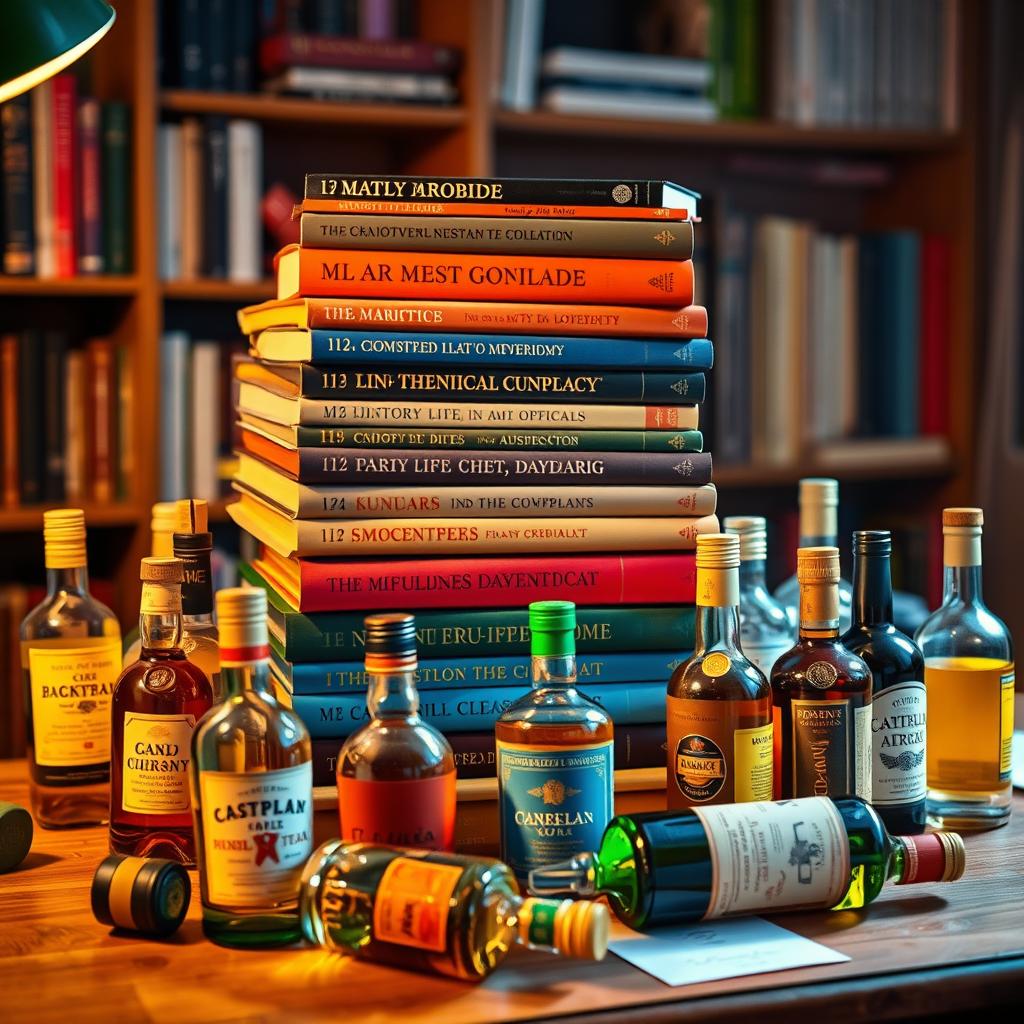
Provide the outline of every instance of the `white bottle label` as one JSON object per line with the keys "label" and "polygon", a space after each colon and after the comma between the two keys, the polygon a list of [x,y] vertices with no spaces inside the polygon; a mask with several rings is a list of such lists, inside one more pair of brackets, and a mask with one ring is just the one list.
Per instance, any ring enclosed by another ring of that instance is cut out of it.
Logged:
{"label": "white bottle label", "polygon": [[196,723],[193,715],[159,715],[128,712],[124,715],[122,777],[122,809],[128,812],[144,814],[173,814],[188,813],[190,806],[188,771],[192,736]]}
{"label": "white bottle label", "polygon": [[769,679],[776,660],[792,648],[792,642],[765,644],[760,644],[741,640],[741,644],[744,655]]}
{"label": "white bottle label", "polygon": [[872,705],[869,703],[855,710],[854,715],[855,739],[855,767],[854,771],[855,787],[855,794],[870,803],[873,798],[872,773]]}
{"label": "white bottle label", "polygon": [[705,919],[748,913],[774,912],[789,908],[829,908],[839,903],[850,885],[849,845],[843,821],[831,800],[815,797],[783,801],[693,807],[706,832],[712,863],[712,888]]}
{"label": "white bottle label", "polygon": [[875,805],[888,806],[912,803],[925,799],[927,789],[926,764],[926,691],[923,681],[913,680],[889,688],[873,696],[871,721],[873,756],[872,800]]}
{"label": "white bottle label", "polygon": [[312,766],[310,761],[294,767],[267,772],[241,773],[200,770],[199,777],[203,841],[201,867],[206,879],[207,900],[212,904],[236,907],[263,907],[296,901],[299,875],[313,848]]}

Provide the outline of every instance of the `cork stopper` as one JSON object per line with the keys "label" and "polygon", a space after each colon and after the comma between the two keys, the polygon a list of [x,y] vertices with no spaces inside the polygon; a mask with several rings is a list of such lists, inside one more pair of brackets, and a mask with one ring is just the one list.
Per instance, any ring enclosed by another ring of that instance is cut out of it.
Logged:
{"label": "cork stopper", "polygon": [[840,578],[839,550],[835,547],[807,547],[797,549],[797,578],[799,583],[816,583],[827,584],[838,583]]}
{"label": "cork stopper", "polygon": [[415,617],[408,613],[382,613],[366,617],[364,621],[365,635],[365,662],[367,671],[384,674],[395,671],[411,671],[417,668],[417,646]]}
{"label": "cork stopper", "polygon": [[259,588],[227,588],[216,592],[215,599],[221,654],[221,665],[257,660],[268,656],[267,607],[266,592]]}
{"label": "cork stopper", "polygon": [[184,577],[184,568],[181,560],[173,557],[147,557],[142,559],[140,570],[140,580],[145,583],[170,584],[182,584]]}
{"label": "cork stopper", "polygon": [[173,554],[171,537],[175,529],[177,521],[176,502],[158,502],[153,505],[151,511],[151,531],[152,535],[151,550],[152,555],[162,557],[169,557]]}
{"label": "cork stopper", "polygon": [[208,501],[201,499],[186,499],[176,502],[176,521],[173,532],[179,534],[202,534],[208,532]]}
{"label": "cork stopper", "polygon": [[696,539],[696,565],[698,569],[725,569],[738,568],[740,560],[740,538],[732,533],[700,534]]}
{"label": "cork stopper", "polygon": [[944,508],[942,514],[942,527],[972,527],[981,528],[984,522],[983,510],[979,508]]}
{"label": "cork stopper", "polygon": [[606,906],[598,902],[565,900],[561,901],[535,898],[527,898],[519,910],[519,939],[528,945],[554,948],[563,955],[586,960],[602,960],[607,952],[610,928],[610,916]]}
{"label": "cork stopper", "polygon": [[964,873],[966,864],[965,844],[959,834],[948,832],[936,832],[922,835],[897,837],[897,841],[903,848],[903,870],[897,884],[913,884],[927,882],[949,882],[959,880]]}
{"label": "cork stopper", "polygon": [[58,509],[44,512],[43,522],[45,557],[45,567],[51,569],[81,568],[87,565],[86,544],[86,532],[84,511],[80,509]]}
{"label": "cork stopper", "polygon": [[739,539],[740,562],[757,561],[764,561],[767,557],[766,522],[765,517],[755,516],[731,516],[724,519],[725,532],[737,535]]}
{"label": "cork stopper", "polygon": [[835,478],[803,478],[799,484],[800,534],[801,538],[818,538],[835,537],[837,530],[838,483]]}

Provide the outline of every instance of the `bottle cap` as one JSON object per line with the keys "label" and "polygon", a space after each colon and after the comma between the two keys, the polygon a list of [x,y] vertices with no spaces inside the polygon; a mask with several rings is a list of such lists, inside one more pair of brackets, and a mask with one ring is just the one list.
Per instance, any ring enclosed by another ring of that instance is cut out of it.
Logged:
{"label": "bottle cap", "polygon": [[267,610],[266,592],[257,586],[220,589],[215,596],[215,601],[219,634],[221,666],[262,660],[269,656],[268,636],[266,616]]}
{"label": "bottle cap", "polygon": [[31,815],[25,808],[13,803],[0,802],[0,873],[4,873],[12,870],[22,863],[30,850],[33,836],[33,821]]}
{"label": "bottle cap", "polygon": [[803,478],[799,483],[800,536],[804,538],[820,537],[818,538],[835,537],[837,530],[838,483],[835,478]]}
{"label": "bottle cap", "polygon": [[43,519],[45,558],[45,566],[49,569],[75,568],[84,567],[87,563],[86,546],[86,532],[84,511],[80,509],[57,509],[44,512]]}
{"label": "bottle cap", "polygon": [[979,508],[944,508],[942,514],[942,524],[944,528],[949,527],[957,528],[970,527],[982,528],[984,521],[983,510]]}
{"label": "bottle cap", "polygon": [[184,566],[180,559],[172,557],[146,557],[141,560],[140,577],[141,582],[172,584],[181,584],[184,577]]}
{"label": "bottle cap", "polygon": [[365,637],[365,659],[367,671],[380,673],[415,670],[417,663],[417,641],[414,615],[407,613],[382,613],[366,617],[364,621]]}
{"label": "bottle cap", "polygon": [[738,568],[740,561],[740,538],[733,533],[700,534],[696,539],[696,568],[701,569],[727,569]]}
{"label": "bottle cap", "polygon": [[575,654],[576,605],[568,601],[550,600],[531,603],[528,608],[532,655],[543,657],[559,657]]}
{"label": "bottle cap", "polygon": [[586,960],[602,960],[607,952],[610,928],[610,917],[607,907],[598,902],[527,898],[519,910],[519,934],[521,941],[534,946],[554,948],[564,955]]}
{"label": "bottle cap", "polygon": [[859,530],[853,532],[853,548],[854,554],[874,556],[890,556],[892,548],[891,532],[887,530]]}
{"label": "bottle cap", "polygon": [[808,547],[797,549],[797,578],[799,583],[814,583],[827,584],[838,583],[840,578],[839,552],[837,547]]}
{"label": "bottle cap", "polygon": [[208,532],[208,504],[206,500],[200,499],[186,499],[176,502],[176,519],[174,527],[174,534],[202,534]]}
{"label": "bottle cap", "polygon": [[165,859],[112,855],[102,861],[96,870],[91,889],[91,900],[94,916],[103,924],[156,936],[166,936],[177,930],[186,916],[191,896],[191,884],[187,870],[179,863]]}
{"label": "bottle cap", "polygon": [[152,552],[153,556],[168,556],[172,555],[171,546],[171,536],[176,526],[177,519],[176,502],[158,502],[153,505],[151,511]]}
{"label": "bottle cap", "polygon": [[838,506],[838,480],[832,478],[813,477],[801,479],[799,483],[799,500],[800,504],[831,506]]}
{"label": "bottle cap", "polygon": [[739,537],[741,561],[763,561],[767,558],[766,521],[764,517],[756,516],[731,516],[724,519],[724,528],[727,533],[734,534]]}
{"label": "bottle cap", "polygon": [[926,882],[948,882],[958,880],[964,873],[966,864],[965,845],[960,834],[949,832],[936,832],[922,835],[894,837],[903,846],[904,854],[903,873],[897,884],[910,884]]}

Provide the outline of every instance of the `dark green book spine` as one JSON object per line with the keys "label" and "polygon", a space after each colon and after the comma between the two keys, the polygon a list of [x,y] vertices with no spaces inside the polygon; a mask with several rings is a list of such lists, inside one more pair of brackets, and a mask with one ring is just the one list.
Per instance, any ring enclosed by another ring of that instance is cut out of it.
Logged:
{"label": "dark green book spine", "polygon": [[130,177],[130,114],[128,105],[118,102],[106,102],[102,108],[102,201],[104,264],[105,273],[124,274],[130,273],[132,260],[130,203],[132,194]]}
{"label": "dark green book spine", "polygon": [[662,431],[595,430],[591,431],[524,431],[491,429],[447,430],[415,430],[368,428],[297,427],[297,447],[426,449],[586,451],[687,452],[702,452],[703,436],[700,430]]}

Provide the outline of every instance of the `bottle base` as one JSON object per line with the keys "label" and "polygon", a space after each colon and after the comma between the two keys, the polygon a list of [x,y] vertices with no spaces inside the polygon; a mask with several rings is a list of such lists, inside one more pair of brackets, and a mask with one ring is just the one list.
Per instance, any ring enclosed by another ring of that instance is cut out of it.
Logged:
{"label": "bottle base", "polygon": [[82,828],[106,824],[109,819],[109,785],[78,787],[51,787],[32,784],[30,788],[30,801],[33,818],[41,828],[54,830]]}
{"label": "bottle base", "polygon": [[111,823],[109,835],[110,853],[149,858],[159,858],[173,861],[191,869],[196,867],[195,846],[192,829],[147,829]]}
{"label": "bottle base", "polygon": [[929,790],[927,801],[928,824],[935,828],[958,832],[982,831],[1006,825],[1011,817],[1012,787],[1008,784],[1005,789],[986,793],[979,793]]}
{"label": "bottle base", "polygon": [[297,909],[283,909],[278,912],[266,912],[249,914],[218,910],[203,906],[203,935],[218,945],[233,948],[252,949],[291,946],[304,940]]}

